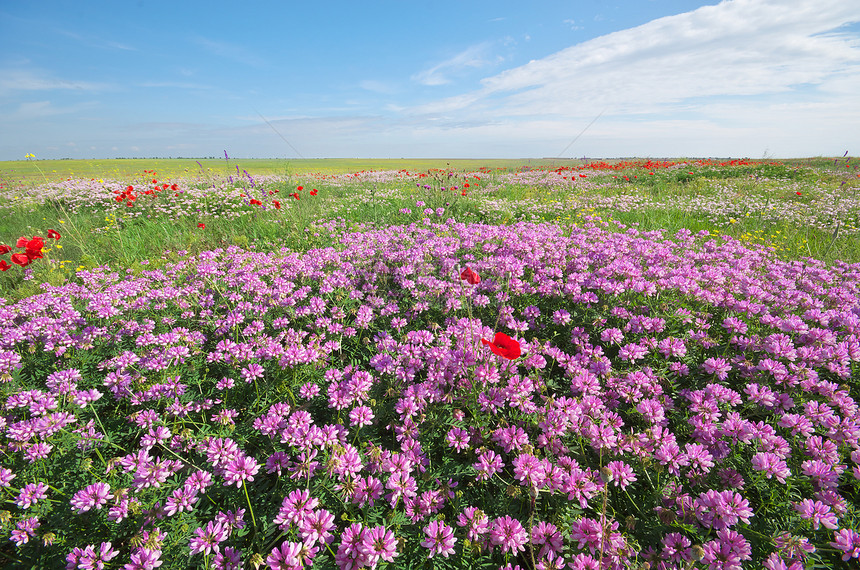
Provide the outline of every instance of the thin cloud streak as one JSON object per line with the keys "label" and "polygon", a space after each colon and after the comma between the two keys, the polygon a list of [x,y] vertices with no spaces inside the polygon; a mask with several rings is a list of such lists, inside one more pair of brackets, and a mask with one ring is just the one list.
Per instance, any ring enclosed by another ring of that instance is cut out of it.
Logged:
{"label": "thin cloud streak", "polygon": [[115,89],[113,85],[103,83],[63,79],[36,72],[12,69],[0,70],[0,95],[7,95],[17,91],[76,90],[90,92],[97,92]]}
{"label": "thin cloud streak", "polygon": [[450,58],[412,76],[413,81],[429,86],[436,86],[443,85],[453,82],[449,75],[454,75],[468,68],[480,68],[498,62],[500,59],[491,60],[489,52],[492,45],[488,42],[481,43],[471,46]]}
{"label": "thin cloud streak", "polygon": [[258,68],[264,67],[266,64],[265,60],[239,44],[234,44],[229,42],[212,40],[201,36],[192,38],[191,42],[213,55],[242,64]]}

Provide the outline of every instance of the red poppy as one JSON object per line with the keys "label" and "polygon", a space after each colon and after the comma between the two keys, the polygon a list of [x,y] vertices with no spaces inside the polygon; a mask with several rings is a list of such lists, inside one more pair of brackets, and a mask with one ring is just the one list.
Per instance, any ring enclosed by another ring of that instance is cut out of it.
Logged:
{"label": "red poppy", "polygon": [[198,222],[197,227],[201,229],[205,229],[205,224],[203,223],[199,223]]}
{"label": "red poppy", "polygon": [[297,189],[298,191],[302,191],[303,190],[303,186],[298,186]]}
{"label": "red poppy", "polygon": [[26,255],[30,260],[42,257],[41,251],[44,245],[42,238],[34,235],[33,239],[29,240],[24,237],[19,238],[16,244],[17,248],[25,248],[25,253],[19,255]]}
{"label": "red poppy", "polygon": [[318,192],[317,189],[313,189],[310,193],[310,195],[315,196],[319,193]]}
{"label": "red poppy", "polygon": [[480,276],[469,267],[467,265],[466,269],[461,272],[460,279],[464,280],[473,285],[479,284],[480,280]]}
{"label": "red poppy", "polygon": [[798,191],[795,193],[799,196],[803,195],[802,194],[802,192]]}
{"label": "red poppy", "polygon": [[7,253],[11,251],[11,249],[9,246],[2,244],[0,244],[0,254],[4,254]]}
{"label": "red poppy", "polygon": [[276,209],[280,209],[281,205],[279,201],[275,200],[272,202]]}
{"label": "red poppy", "polygon": [[300,195],[297,193],[293,193],[289,195],[293,197],[297,200],[301,199],[300,198]]}
{"label": "red poppy", "polygon": [[52,238],[56,240],[58,240],[62,237],[59,233],[52,229],[49,229],[47,234],[48,238]]}
{"label": "red poppy", "polygon": [[5,260],[0,260],[0,271],[6,271],[12,266],[7,264]]}
{"label": "red poppy", "polygon": [[16,253],[11,256],[11,262],[19,265],[23,267],[31,263],[31,259],[27,255],[23,253]]}
{"label": "red poppy", "polygon": [[43,243],[41,239],[36,240],[34,239],[29,242],[24,254],[31,260],[38,259],[42,259],[43,257],[42,251]]}
{"label": "red poppy", "polygon": [[482,338],[481,342],[485,345],[489,346],[492,352],[509,360],[513,360],[517,358],[521,355],[521,348],[519,343],[504,333],[497,332],[492,342]]}

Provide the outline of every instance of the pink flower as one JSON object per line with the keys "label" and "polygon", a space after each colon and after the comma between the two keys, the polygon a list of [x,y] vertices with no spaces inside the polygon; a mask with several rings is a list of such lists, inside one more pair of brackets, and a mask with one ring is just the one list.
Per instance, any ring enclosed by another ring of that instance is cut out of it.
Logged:
{"label": "pink flower", "polygon": [[751,461],[752,466],[755,470],[763,472],[768,479],[775,477],[781,483],[786,484],[786,479],[791,473],[785,461],[774,454],[769,452],[761,452],[754,455]]}
{"label": "pink flower", "polygon": [[498,518],[493,521],[489,536],[492,544],[501,546],[502,552],[505,553],[510,551],[515,554],[524,550],[524,546],[528,541],[528,533],[518,520],[507,515],[503,517]]}
{"label": "pink flower", "polygon": [[291,542],[287,541],[274,548],[266,559],[266,563],[271,570],[297,570],[303,568],[303,561],[300,555],[302,550],[302,544],[297,542]]}
{"label": "pink flower", "polygon": [[383,560],[387,562],[392,562],[397,555],[397,540],[394,533],[382,526],[378,526],[371,529],[366,529],[362,536],[362,540],[358,548],[367,561],[369,566],[374,567],[378,564],[379,560]]}
{"label": "pink flower", "polygon": [[836,515],[831,511],[831,507],[817,500],[805,499],[799,503],[795,504],[795,508],[803,519],[812,519],[813,529],[816,530],[822,525],[830,529],[836,529],[838,525],[838,521]]}
{"label": "pink flower", "polygon": [[732,368],[731,364],[726,360],[722,358],[713,358],[713,357],[705,360],[702,367],[706,374],[715,374],[719,380],[725,380]]}
{"label": "pink flower", "polygon": [[319,503],[318,499],[312,496],[308,490],[304,489],[299,490],[297,489],[291,492],[284,499],[278,514],[273,522],[286,531],[291,522],[301,526],[303,519],[311,513],[316,508]]}
{"label": "pink flower", "polygon": [[607,467],[611,472],[613,476],[612,481],[617,488],[619,486],[623,489],[637,480],[637,478],[631,466],[621,461],[613,461],[607,464]]}
{"label": "pink flower", "polygon": [[224,472],[225,486],[236,484],[237,488],[242,486],[243,481],[254,481],[254,475],[259,471],[260,466],[252,457],[244,456],[228,462],[224,467]]}
{"label": "pink flower", "polygon": [[371,425],[374,418],[374,415],[370,407],[362,405],[363,406],[358,406],[352,409],[349,414],[351,426],[360,428],[367,425]]}
{"label": "pink flower", "polygon": [[38,501],[47,497],[46,491],[50,488],[45,483],[41,482],[27,484],[20,491],[18,498],[15,501],[19,508],[26,509],[33,505],[37,504]]}
{"label": "pink flower", "polygon": [[860,534],[851,529],[840,529],[834,536],[836,541],[828,543],[833,547],[843,552],[842,560],[847,562],[850,558],[856,558],[860,557]]}
{"label": "pink flower", "polygon": [[457,540],[453,535],[453,528],[442,521],[434,520],[422,530],[427,537],[421,543],[421,545],[431,550],[428,559],[440,553],[445,558],[454,553],[454,545]]}
{"label": "pink flower", "polygon": [[454,427],[447,433],[446,438],[449,447],[453,447],[456,451],[460,452],[468,448],[470,437],[467,431],[458,427]]}
{"label": "pink flower", "polygon": [[209,521],[205,527],[195,529],[194,534],[195,536],[190,539],[189,546],[192,554],[203,553],[208,556],[211,552],[216,552],[220,551],[219,544],[228,538],[229,534],[229,529],[219,522]]}
{"label": "pink flower", "polygon": [[110,492],[110,484],[100,482],[88,486],[84,489],[76,492],[71,501],[72,508],[76,510],[78,514],[88,511],[94,508],[100,509],[107,501],[114,497]]}
{"label": "pink flower", "polygon": [[483,534],[489,532],[489,520],[486,514],[475,507],[469,506],[458,517],[457,524],[461,527],[467,527],[467,539],[473,542],[478,542]]}
{"label": "pink flower", "polygon": [[742,561],[751,559],[751,545],[741,534],[729,529],[717,531],[718,540],[713,540],[703,545],[704,553],[703,561],[711,568],[719,568],[725,570],[742,570]]}
{"label": "pink flower", "polygon": [[325,543],[331,542],[333,536],[330,531],[335,528],[334,517],[330,512],[324,509],[308,512],[299,524],[299,534],[305,543],[312,543],[316,542]]}

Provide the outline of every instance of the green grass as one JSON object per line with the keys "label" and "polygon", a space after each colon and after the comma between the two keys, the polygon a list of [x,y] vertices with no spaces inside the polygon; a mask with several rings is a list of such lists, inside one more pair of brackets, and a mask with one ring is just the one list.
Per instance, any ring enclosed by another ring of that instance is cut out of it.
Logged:
{"label": "green grass", "polygon": [[154,159],[37,160],[0,161],[0,182],[8,184],[19,183],[37,183],[61,180],[68,178],[108,178],[125,179],[139,175],[144,170],[154,170],[163,178],[185,178],[204,173],[213,176],[225,176],[235,172],[235,165],[256,175],[268,174],[283,175],[335,174],[368,170],[404,170],[415,171],[440,170],[473,171],[483,167],[489,170],[526,168],[551,168],[581,164],[578,160],[560,159],[364,159],[353,158],[311,159],[231,159],[227,161],[223,158],[188,159],[184,158]]}
{"label": "green grass", "polygon": [[[13,244],[19,236],[45,235],[48,229],[60,230],[62,241],[46,243],[46,261],[32,264],[33,279],[25,279],[24,272],[12,270],[0,274],[0,296],[15,299],[39,293],[39,282],[60,284],[80,269],[102,265],[139,270],[142,262],[155,266],[167,259],[164,251],[204,251],[232,245],[268,251],[285,247],[300,251],[332,244],[332,236],[318,226],[324,219],[344,218],[357,227],[363,224],[409,223],[424,216],[423,209],[444,209],[444,218],[507,224],[523,220],[575,225],[592,215],[642,230],[707,231],[715,236],[729,235],[752,247],[770,246],[781,259],[817,258],[828,262],[860,262],[860,206],[828,221],[814,209],[824,204],[831,208],[858,201],[860,178],[830,159],[720,167],[711,165],[656,169],[628,166],[621,170],[603,169],[576,171],[577,161],[380,160],[372,161],[340,159],[292,161],[264,160],[201,160],[203,171],[193,159],[88,161],[24,161],[0,163],[8,204],[0,203],[0,243]],[[178,213],[173,192],[140,197],[131,209],[108,198],[86,206],[65,187],[53,198],[35,206],[32,197],[44,192],[45,179],[62,183],[73,174],[96,192],[106,193],[110,179],[121,189],[131,183],[139,193],[147,187],[143,180],[179,181],[183,189],[199,196]],[[372,170],[430,172],[425,178],[386,181],[336,178],[338,173]],[[464,173],[479,171],[481,181],[472,178],[466,197],[442,187],[464,186]],[[787,216],[810,212],[822,218],[816,226]],[[274,175],[253,186],[245,176],[236,176],[236,166],[257,178]],[[267,210],[244,203],[254,195],[269,204]],[[289,196],[301,184],[306,186],[299,201]],[[271,206],[275,198],[283,205],[279,211]],[[318,196],[308,196],[311,187],[318,188]]]}

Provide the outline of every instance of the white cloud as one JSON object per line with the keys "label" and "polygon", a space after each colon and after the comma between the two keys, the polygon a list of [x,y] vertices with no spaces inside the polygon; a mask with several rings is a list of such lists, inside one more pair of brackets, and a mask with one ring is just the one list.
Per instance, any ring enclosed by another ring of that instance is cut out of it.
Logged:
{"label": "white cloud", "polygon": [[393,94],[396,90],[391,84],[381,81],[367,79],[369,80],[363,80],[359,82],[359,87],[365,90],[376,93],[383,94]]}
{"label": "white cloud", "polygon": [[241,45],[228,42],[221,40],[214,40],[199,36],[192,38],[192,42],[202,48],[206,51],[218,57],[254,67],[263,67],[265,64],[264,60],[255,53]]}
{"label": "white cloud", "polygon": [[47,100],[40,101],[28,101],[19,103],[16,109],[3,117],[5,121],[17,123],[35,120],[60,115],[73,115],[82,111],[90,110],[96,106],[96,103],[81,103],[68,106],[63,106],[59,107]]}
{"label": "white cloud", "polygon": [[450,58],[412,76],[413,80],[425,85],[432,86],[447,84],[451,82],[450,75],[454,75],[468,68],[480,68],[499,61],[499,58],[492,59],[489,54],[491,45],[488,41],[471,46]]}
{"label": "white cloud", "polygon": [[551,115],[562,116],[583,116],[605,109],[614,114],[641,114],[668,110],[668,106],[695,98],[719,96],[746,96],[788,92],[798,85],[812,85],[826,91],[828,82],[857,76],[860,71],[860,37],[838,28],[850,22],[860,20],[860,14],[850,2],[831,0],[734,0],[665,18],[583,42],[549,56],[484,79],[479,90],[429,104],[417,111],[434,113],[485,108],[495,116]]}
{"label": "white cloud", "polygon": [[197,83],[185,82],[161,81],[162,82],[154,81],[144,82],[139,84],[140,87],[151,88],[162,88],[185,89],[190,89],[205,90],[214,89],[211,86]]}
{"label": "white cloud", "polygon": [[111,90],[112,86],[102,83],[77,80],[71,80],[54,77],[35,71],[12,69],[0,70],[0,95],[6,95],[16,91],[74,90],[87,91],[98,91]]}

